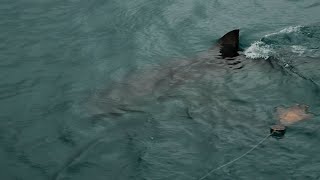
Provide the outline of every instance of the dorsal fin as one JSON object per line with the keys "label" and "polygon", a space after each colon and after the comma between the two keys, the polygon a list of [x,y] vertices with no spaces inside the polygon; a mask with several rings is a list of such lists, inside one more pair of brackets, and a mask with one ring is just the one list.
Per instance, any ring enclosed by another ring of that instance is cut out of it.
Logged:
{"label": "dorsal fin", "polygon": [[218,44],[220,47],[220,51],[221,55],[223,58],[228,57],[234,57],[240,55],[238,54],[239,46],[239,29],[235,29],[227,33],[222,37],[218,40]]}

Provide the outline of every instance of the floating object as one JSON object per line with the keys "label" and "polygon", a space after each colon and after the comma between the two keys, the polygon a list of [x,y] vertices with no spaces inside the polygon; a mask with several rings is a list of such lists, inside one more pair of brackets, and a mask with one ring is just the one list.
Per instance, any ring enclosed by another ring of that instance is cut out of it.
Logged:
{"label": "floating object", "polygon": [[286,107],[282,106],[276,108],[278,119],[279,119],[281,124],[286,125],[290,125],[297,122],[308,119],[309,119],[313,116],[308,111],[309,106],[302,104],[298,104],[290,107]]}
{"label": "floating object", "polygon": [[280,138],[284,136],[286,131],[286,127],[285,126],[281,124],[276,124],[278,125],[274,125],[270,127],[270,132],[271,136],[276,137],[280,137]]}

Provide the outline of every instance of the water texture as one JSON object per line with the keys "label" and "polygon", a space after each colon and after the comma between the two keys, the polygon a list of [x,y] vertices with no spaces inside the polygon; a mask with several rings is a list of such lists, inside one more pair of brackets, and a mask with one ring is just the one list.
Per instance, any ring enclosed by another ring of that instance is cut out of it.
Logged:
{"label": "water texture", "polygon": [[[320,5],[319,1],[272,0],[268,1],[256,0],[247,1],[227,0],[129,0],[97,0],[93,1],[77,0],[19,0],[13,1],[1,0],[0,8],[0,179],[7,180],[81,180],[94,179],[127,180],[197,180],[211,170],[240,156],[269,134],[269,126],[277,122],[274,112],[276,107],[298,104],[308,104],[313,115],[312,119],[291,125],[283,139],[270,138],[245,157],[211,174],[207,179],[240,180],[257,179],[320,179],[319,134],[320,86]],[[218,63],[207,51],[220,36],[239,27],[243,62],[235,66]],[[206,63],[190,63],[200,58]]]}

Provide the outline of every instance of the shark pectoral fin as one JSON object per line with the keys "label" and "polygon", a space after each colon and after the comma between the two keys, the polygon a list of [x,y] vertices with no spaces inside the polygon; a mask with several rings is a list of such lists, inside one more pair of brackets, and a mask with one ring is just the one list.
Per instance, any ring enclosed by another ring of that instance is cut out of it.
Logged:
{"label": "shark pectoral fin", "polygon": [[223,58],[230,57],[234,57],[240,55],[238,54],[239,46],[239,29],[236,29],[227,33],[222,37],[218,40],[218,46],[220,47],[220,51],[221,55]]}

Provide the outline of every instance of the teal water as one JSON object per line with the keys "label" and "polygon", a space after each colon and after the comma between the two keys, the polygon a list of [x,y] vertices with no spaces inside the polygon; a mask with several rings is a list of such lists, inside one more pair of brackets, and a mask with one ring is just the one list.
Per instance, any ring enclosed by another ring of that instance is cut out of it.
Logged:
{"label": "teal water", "polygon": [[[320,103],[319,98],[320,70],[320,3],[315,0],[306,2],[293,0],[267,1],[203,0],[148,1],[144,0],[118,1],[113,0],[97,1],[70,0],[42,1],[38,0],[16,1],[2,0],[0,6],[0,178],[6,180],[79,179],[140,179],[150,180],[163,179],[197,180],[211,170],[243,154],[269,133],[269,126],[275,123],[274,110],[277,106],[290,106],[297,103],[309,105],[314,117],[310,120],[297,123],[288,128],[285,138],[278,140],[271,137],[255,150],[242,159],[210,175],[207,179],[320,179],[319,134],[319,117]],[[213,63],[203,66],[180,66],[210,48],[215,41],[225,33],[236,28],[240,28],[240,42],[246,61],[244,68],[238,70]],[[171,68],[180,73],[184,81],[171,89],[168,83]],[[265,59],[272,59],[276,66],[271,67]],[[149,85],[157,81],[156,86]],[[117,97],[119,102],[113,102]]]}

